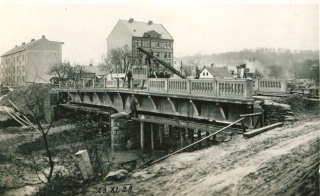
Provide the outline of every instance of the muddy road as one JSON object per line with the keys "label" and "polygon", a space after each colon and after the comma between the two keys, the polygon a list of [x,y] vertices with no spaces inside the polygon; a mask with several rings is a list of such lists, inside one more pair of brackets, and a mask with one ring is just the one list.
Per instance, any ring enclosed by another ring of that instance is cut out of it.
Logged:
{"label": "muddy road", "polygon": [[[154,165],[142,170],[138,170],[131,174],[131,177],[119,184],[131,184],[133,187],[133,195],[233,195],[259,195],[263,196],[268,195],[319,195],[318,167],[319,165],[319,134],[320,122],[310,122],[300,123],[274,129],[252,138],[246,139],[241,135],[237,135],[229,142],[214,146],[207,149],[190,153],[183,153],[173,156],[162,162]],[[90,188],[88,195],[93,194],[98,187],[105,187],[116,186],[117,184],[111,185],[104,183],[100,183]]]}

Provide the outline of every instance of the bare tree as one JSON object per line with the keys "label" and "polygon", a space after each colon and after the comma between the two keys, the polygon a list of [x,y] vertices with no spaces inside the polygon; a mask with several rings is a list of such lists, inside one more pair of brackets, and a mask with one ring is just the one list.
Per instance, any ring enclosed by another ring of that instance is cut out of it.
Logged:
{"label": "bare tree", "polygon": [[188,65],[194,67],[199,67],[201,63],[201,59],[200,55],[194,55],[196,56],[189,57],[188,60]]}
{"label": "bare tree", "polygon": [[272,65],[267,67],[269,71],[269,76],[271,77],[278,78],[282,75],[283,71],[282,67],[278,65]]}
{"label": "bare tree", "polygon": [[66,63],[57,63],[50,66],[49,69],[48,74],[53,75],[58,78],[59,81],[63,81],[62,80],[69,77],[70,73],[70,72],[72,69],[72,68],[69,62],[64,62]]}
{"label": "bare tree", "polygon": [[[114,73],[124,73],[125,75],[124,81],[125,79],[126,80],[128,72],[132,67],[134,64],[136,60],[132,55],[132,52],[128,45],[124,45],[126,46],[116,48],[109,51],[109,52],[106,57],[102,57],[104,58],[104,63],[99,65],[99,67],[101,71],[105,71],[107,73],[113,72]],[[124,82],[125,85],[125,80]]]}

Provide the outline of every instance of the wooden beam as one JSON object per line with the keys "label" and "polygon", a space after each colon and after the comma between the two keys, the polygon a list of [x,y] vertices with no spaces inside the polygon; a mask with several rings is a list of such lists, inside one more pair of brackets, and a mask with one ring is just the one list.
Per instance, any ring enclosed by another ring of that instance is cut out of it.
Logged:
{"label": "wooden beam", "polygon": [[272,129],[283,125],[283,122],[279,122],[274,124],[273,124],[260,128],[250,131],[247,132],[242,135],[246,138],[252,137],[259,134],[263,132],[265,132]]}
{"label": "wooden beam", "polygon": [[[202,140],[201,139],[201,130],[197,130],[197,133],[198,141]],[[199,142],[198,145],[199,150],[201,150],[201,142]]]}
{"label": "wooden beam", "polygon": [[151,126],[151,149],[154,150],[154,127],[152,122],[150,126]]}
{"label": "wooden beam", "polygon": [[[215,125],[211,124],[206,124],[188,121],[179,120],[179,122],[176,121],[178,120],[160,117],[151,116],[147,115],[139,115],[138,118],[132,118],[133,120],[161,124],[169,125],[173,126],[186,128],[193,129],[197,129],[209,131],[210,133],[215,131],[218,130],[224,126]],[[240,132],[242,130],[239,128],[230,128],[229,130],[236,133]]]}
{"label": "wooden beam", "polygon": [[144,143],[145,145],[144,140],[144,122],[141,121],[140,124],[140,140],[141,150],[143,153],[144,149]]}

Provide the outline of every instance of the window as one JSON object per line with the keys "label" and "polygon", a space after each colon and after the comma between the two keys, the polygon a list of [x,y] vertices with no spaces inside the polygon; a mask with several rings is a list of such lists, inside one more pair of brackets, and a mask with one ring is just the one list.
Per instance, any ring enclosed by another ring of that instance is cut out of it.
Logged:
{"label": "window", "polygon": [[159,48],[160,46],[159,42],[156,42],[156,47]]}
{"label": "window", "polygon": [[171,43],[169,41],[167,44],[167,48],[171,48]]}
{"label": "window", "polygon": [[138,46],[138,41],[136,40],[134,40],[134,44],[132,45],[137,46]]}
{"label": "window", "polygon": [[158,59],[159,57],[159,52],[156,52],[155,55]]}
{"label": "window", "polygon": [[151,47],[151,41],[147,41],[146,43],[146,47]]}
{"label": "window", "polygon": [[205,72],[203,72],[203,76],[205,76]]}
{"label": "window", "polygon": [[138,41],[138,46],[141,47],[142,45],[142,41]]}
{"label": "window", "polygon": [[171,53],[167,53],[169,54],[167,55],[170,60],[171,58]]}
{"label": "window", "polygon": [[208,77],[208,72],[206,74]]}
{"label": "window", "polygon": [[24,60],[24,55],[22,55],[22,60]]}
{"label": "window", "polygon": [[165,43],[167,42],[163,43],[163,47],[166,48],[167,48],[167,43]]}
{"label": "window", "polygon": [[167,56],[167,53],[164,53],[164,57],[166,60]]}
{"label": "window", "polygon": [[19,56],[17,56],[17,61],[19,61]]}

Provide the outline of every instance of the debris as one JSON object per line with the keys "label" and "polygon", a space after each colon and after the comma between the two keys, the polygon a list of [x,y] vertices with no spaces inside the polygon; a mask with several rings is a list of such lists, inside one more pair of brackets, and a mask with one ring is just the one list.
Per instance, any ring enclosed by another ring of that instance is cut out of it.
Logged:
{"label": "debris", "polygon": [[125,179],[128,173],[128,171],[124,169],[120,169],[122,170],[112,171],[114,172],[109,172],[107,176],[104,179],[104,180],[109,181],[117,181]]}

